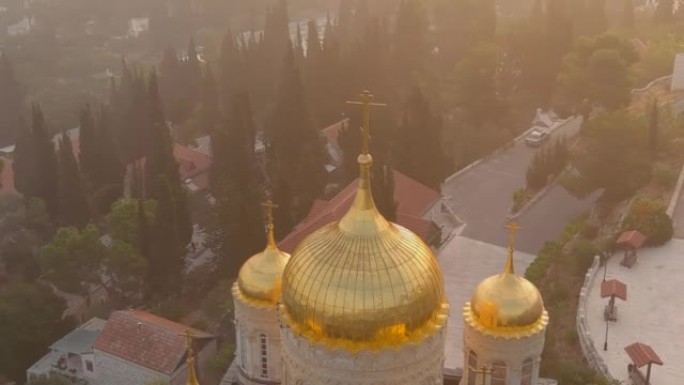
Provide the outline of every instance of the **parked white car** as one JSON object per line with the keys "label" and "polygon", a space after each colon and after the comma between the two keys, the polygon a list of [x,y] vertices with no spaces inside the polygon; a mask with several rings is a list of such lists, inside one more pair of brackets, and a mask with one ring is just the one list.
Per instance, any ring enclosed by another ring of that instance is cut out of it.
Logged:
{"label": "parked white car", "polygon": [[525,141],[527,145],[535,147],[540,145],[548,139],[548,132],[545,130],[535,128],[526,136]]}

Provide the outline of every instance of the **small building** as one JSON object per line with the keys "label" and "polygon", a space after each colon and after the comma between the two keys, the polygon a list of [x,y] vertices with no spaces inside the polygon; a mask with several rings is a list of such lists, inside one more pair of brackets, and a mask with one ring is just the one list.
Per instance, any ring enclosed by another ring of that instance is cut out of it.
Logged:
{"label": "small building", "polygon": [[[420,236],[427,243],[433,245],[439,244],[442,238],[441,229],[436,223],[446,204],[438,192],[406,176],[398,171],[394,171],[395,189],[395,199],[398,203],[396,222]],[[293,252],[295,248],[305,237],[325,224],[341,219],[352,205],[359,182],[357,178],[329,201],[317,199],[306,218],[295,227],[293,231],[278,244],[280,249],[289,253]]]}
{"label": "small building", "polygon": [[95,318],[82,325],[52,345],[48,354],[27,370],[28,380],[55,372],[68,376],[75,380],[85,380],[92,384],[111,385],[144,385],[155,380],[161,380],[173,385],[184,385],[187,377],[187,367],[186,362],[188,350],[184,333],[189,330],[193,337],[193,349],[196,353],[198,375],[201,375],[210,358],[216,354],[217,348],[215,336],[140,310],[115,311],[107,321]]}

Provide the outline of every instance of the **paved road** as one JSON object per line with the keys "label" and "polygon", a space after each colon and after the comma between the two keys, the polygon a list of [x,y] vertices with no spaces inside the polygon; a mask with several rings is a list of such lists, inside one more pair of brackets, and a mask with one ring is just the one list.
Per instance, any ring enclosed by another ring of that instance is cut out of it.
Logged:
{"label": "paved road", "polygon": [[[525,185],[525,176],[528,166],[538,149],[528,147],[522,139],[511,147],[493,156],[444,184],[442,191],[445,196],[452,196],[452,203],[455,213],[467,224],[461,235],[473,239],[505,247],[507,241],[506,232],[501,229],[506,222],[512,203],[512,196],[514,191]],[[559,187],[554,187],[535,205],[518,219],[522,226],[527,229],[520,233],[517,249],[530,253],[536,253],[546,241],[556,239],[567,222],[591,207],[595,195],[583,200],[578,200]],[[581,119],[575,119],[553,131],[549,142],[558,137],[576,132],[581,124]]]}

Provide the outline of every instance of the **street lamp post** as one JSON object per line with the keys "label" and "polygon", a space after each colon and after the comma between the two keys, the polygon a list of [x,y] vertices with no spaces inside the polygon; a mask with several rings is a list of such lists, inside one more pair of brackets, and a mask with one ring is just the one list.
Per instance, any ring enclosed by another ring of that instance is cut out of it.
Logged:
{"label": "street lamp post", "polygon": [[608,330],[609,321],[607,318],[606,320],[605,338],[604,343],[603,350],[606,351],[608,351],[607,350],[608,344],[607,346]]}

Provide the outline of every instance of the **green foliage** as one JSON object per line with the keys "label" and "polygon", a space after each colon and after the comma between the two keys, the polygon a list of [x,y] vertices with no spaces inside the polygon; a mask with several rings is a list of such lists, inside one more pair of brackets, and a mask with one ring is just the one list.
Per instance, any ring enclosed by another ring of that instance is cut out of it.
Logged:
{"label": "green foliage", "polygon": [[527,201],[528,196],[529,196],[528,192],[526,188],[522,187],[514,191],[513,196],[513,204],[512,211],[515,212],[519,211]]}
{"label": "green foliage", "polygon": [[673,189],[676,184],[678,176],[677,173],[670,168],[663,166],[655,167],[653,173],[654,178],[657,183],[662,189],[667,191]]}
{"label": "green foliage", "polygon": [[633,67],[633,71],[635,78],[635,84],[641,87],[645,86],[651,81],[655,79],[672,73],[672,67],[674,60],[676,54],[680,52],[683,41],[679,34],[669,33],[656,36],[648,41],[646,51],[642,53],[640,59]]}
{"label": "green foliage", "polygon": [[[54,372],[49,375],[33,376],[28,381],[27,385],[75,385],[70,378],[57,372]],[[86,385],[88,381],[82,380],[77,384]]]}
{"label": "green foliage", "polygon": [[13,64],[5,51],[0,53],[0,148],[13,143],[16,137],[16,124],[19,119],[22,108],[22,96],[21,87],[17,80],[15,73]]}
{"label": "green foliage", "polygon": [[[113,239],[133,245],[138,245],[140,241],[139,237],[138,210],[138,201],[131,199],[117,201],[113,204],[109,213],[106,218],[109,234]],[[157,201],[153,200],[148,200],[144,202],[144,209],[148,224],[153,225],[155,222],[155,216],[157,205]]]}
{"label": "green foliage", "polygon": [[673,235],[673,222],[666,212],[666,206],[661,200],[642,197],[637,197],[632,204],[622,226],[624,230],[638,230],[646,236],[645,246],[657,246],[662,245],[669,241]]}
{"label": "green foliage", "polygon": [[50,280],[62,290],[73,293],[78,293],[87,289],[81,285],[100,280],[97,276],[100,264],[105,255],[106,249],[99,239],[101,235],[94,225],[90,225],[80,231],[73,227],[60,228],[50,243],[41,248],[41,264],[43,271],[49,274]]}
{"label": "green foliage", "polygon": [[549,177],[560,174],[567,164],[569,153],[564,139],[558,139],[550,146],[544,146],[541,150],[536,152],[535,156],[529,166],[526,175],[527,188],[533,191],[537,191],[544,187],[548,183]]}
{"label": "green foliage", "polygon": [[59,199],[58,206],[59,223],[64,226],[74,226],[78,228],[82,228],[89,222],[91,214],[85,189],[74,153],[71,140],[65,131],[61,137],[59,142],[58,159],[58,185]]}
{"label": "green foliage", "polygon": [[576,274],[579,276],[583,276],[591,265],[593,261],[594,257],[598,251],[594,245],[589,240],[583,239],[578,239],[572,246],[571,254],[575,260],[576,264]]}
{"label": "green foliage", "polygon": [[201,307],[203,316],[212,321],[213,322],[217,322],[227,316],[231,318],[233,310],[233,305],[231,293],[231,281],[223,280],[202,299]]}
{"label": "green foliage", "polygon": [[223,373],[227,370],[235,356],[235,345],[231,343],[225,343],[220,349],[217,353],[209,362],[209,367],[219,373]]}
{"label": "green foliage", "polygon": [[587,38],[579,38],[572,51],[563,60],[563,67],[558,76],[558,87],[554,100],[554,104],[559,111],[572,111],[578,108],[585,100],[611,110],[615,110],[628,104],[630,95],[631,85],[629,67],[637,61],[638,56],[630,41],[609,35],[602,35],[593,39]]}
{"label": "green foliage", "polygon": [[152,312],[164,318],[174,321],[178,321],[186,314],[186,310],[181,300],[172,296],[161,301],[157,305]]}
{"label": "green foliage", "polygon": [[617,201],[628,197],[647,182],[651,176],[651,165],[644,135],[646,131],[642,120],[636,119],[625,112],[614,112],[604,114],[591,120],[587,128],[588,146],[587,151],[575,160],[575,164],[588,184],[593,190],[601,188],[605,189],[604,199],[611,201]]}
{"label": "green foliage", "polygon": [[48,346],[64,335],[71,327],[69,320],[62,319],[62,314],[67,308],[64,300],[54,295],[48,286],[40,284],[11,286],[0,292],[0,334],[2,338],[0,349],[0,371],[19,383],[22,383],[26,373],[26,369],[47,352]]}
{"label": "green foliage", "polygon": [[538,286],[546,275],[551,259],[562,253],[562,244],[556,241],[553,242],[546,242],[533,261],[526,270],[525,277],[533,283]]}

